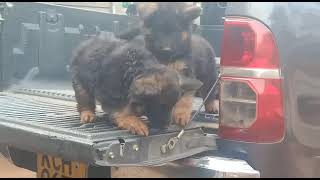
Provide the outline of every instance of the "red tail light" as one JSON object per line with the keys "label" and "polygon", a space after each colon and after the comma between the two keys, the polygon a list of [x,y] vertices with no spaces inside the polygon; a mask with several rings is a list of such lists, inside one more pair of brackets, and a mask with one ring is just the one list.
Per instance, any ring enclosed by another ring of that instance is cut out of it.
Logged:
{"label": "red tail light", "polygon": [[223,39],[222,56],[223,60],[221,63],[222,66],[231,66],[251,68],[279,68],[279,60],[276,51],[276,49],[272,34],[269,29],[265,27],[262,23],[255,21],[257,20],[238,18],[229,18],[225,20],[224,29]]}
{"label": "red tail light", "polygon": [[226,18],[224,28],[225,28],[223,37],[221,63],[221,82],[220,107],[221,105],[219,134],[221,138],[250,142],[273,142],[280,141],[284,135],[284,115],[283,111],[281,82],[279,66],[279,58],[277,48],[271,32],[265,25],[256,20],[245,18]]}

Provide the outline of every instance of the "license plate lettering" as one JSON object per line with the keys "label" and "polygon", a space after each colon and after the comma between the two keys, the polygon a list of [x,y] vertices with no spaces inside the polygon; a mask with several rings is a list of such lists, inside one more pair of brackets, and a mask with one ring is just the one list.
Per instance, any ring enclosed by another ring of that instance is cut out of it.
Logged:
{"label": "license plate lettering", "polygon": [[37,159],[37,177],[40,178],[78,178],[82,178],[87,176],[87,165],[79,162],[69,161],[63,160],[63,159],[47,155],[42,154],[38,154]]}

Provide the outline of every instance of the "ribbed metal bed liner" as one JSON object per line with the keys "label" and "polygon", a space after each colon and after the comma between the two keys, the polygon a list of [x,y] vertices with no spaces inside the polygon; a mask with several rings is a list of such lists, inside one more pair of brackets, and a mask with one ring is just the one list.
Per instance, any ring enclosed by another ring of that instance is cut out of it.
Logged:
{"label": "ribbed metal bed liner", "polygon": [[[178,133],[179,129],[175,125],[164,131],[150,130],[150,136],[146,137],[142,137],[130,134],[128,131],[119,129],[110,122],[107,115],[103,114],[99,107],[97,109],[98,118],[95,123],[81,124],[74,99],[74,93],[70,90],[51,90],[23,88],[19,88],[9,92],[4,92],[0,93],[0,144],[9,144],[28,151],[46,153],[68,159],[82,161],[93,164],[105,166],[132,166],[155,165],[182,158],[215,148],[215,137],[211,135],[206,135],[196,123],[192,124],[177,147],[171,153],[162,154],[159,147],[169,139]],[[125,143],[125,148],[123,152],[123,156],[120,156],[120,141]]]}

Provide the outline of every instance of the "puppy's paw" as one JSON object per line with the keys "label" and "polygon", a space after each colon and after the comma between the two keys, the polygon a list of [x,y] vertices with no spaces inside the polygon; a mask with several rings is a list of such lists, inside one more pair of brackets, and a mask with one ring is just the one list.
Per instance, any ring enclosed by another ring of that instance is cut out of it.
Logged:
{"label": "puppy's paw", "polygon": [[94,112],[86,110],[87,111],[82,111],[80,114],[81,123],[89,123],[94,122],[96,117]]}
{"label": "puppy's paw", "polygon": [[173,114],[173,118],[176,124],[181,126],[183,127],[189,123],[191,119],[191,112],[186,110],[187,109],[180,107],[178,107],[174,109]]}
{"label": "puppy's paw", "polygon": [[90,123],[95,121],[95,113],[91,111],[82,111],[80,114],[81,123]]}
{"label": "puppy's paw", "polygon": [[117,116],[115,119],[115,121],[119,128],[129,130],[131,133],[136,134],[143,136],[148,136],[149,132],[149,130],[146,124],[137,117],[135,116]]}
{"label": "puppy's paw", "polygon": [[183,97],[178,101],[173,110],[173,118],[176,124],[184,127],[185,126],[191,121],[192,105],[192,100],[193,100],[192,96],[186,96],[184,97]]}
{"label": "puppy's paw", "polygon": [[212,113],[210,114],[215,113],[219,113],[219,100],[210,100],[212,101],[208,101],[205,105],[205,111],[208,113]]}

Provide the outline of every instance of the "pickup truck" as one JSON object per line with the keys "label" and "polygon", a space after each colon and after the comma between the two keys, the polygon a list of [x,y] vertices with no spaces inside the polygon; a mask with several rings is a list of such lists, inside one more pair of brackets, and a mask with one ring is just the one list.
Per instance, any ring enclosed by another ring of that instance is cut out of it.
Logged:
{"label": "pickup truck", "polygon": [[[316,89],[320,82],[319,63],[320,27],[316,18],[320,15],[320,3],[314,2],[208,2],[202,3],[203,11],[200,21],[200,32],[213,46],[221,60],[218,67],[221,75],[220,86],[220,114],[199,113],[173,148],[161,148],[172,138],[178,135],[181,130],[173,125],[164,131],[151,130],[150,135],[146,137],[132,135],[126,131],[118,129],[108,121],[108,116],[98,109],[99,113],[97,123],[81,124],[76,109],[74,95],[71,85],[69,68],[72,49],[80,42],[103,31],[116,33],[135,23],[137,19],[130,17],[43,3],[27,2],[1,2],[0,10],[0,153],[17,166],[37,172],[37,177],[232,177],[317,177],[320,151],[318,113],[320,91]],[[193,107],[197,110],[202,100],[196,99]]]}

